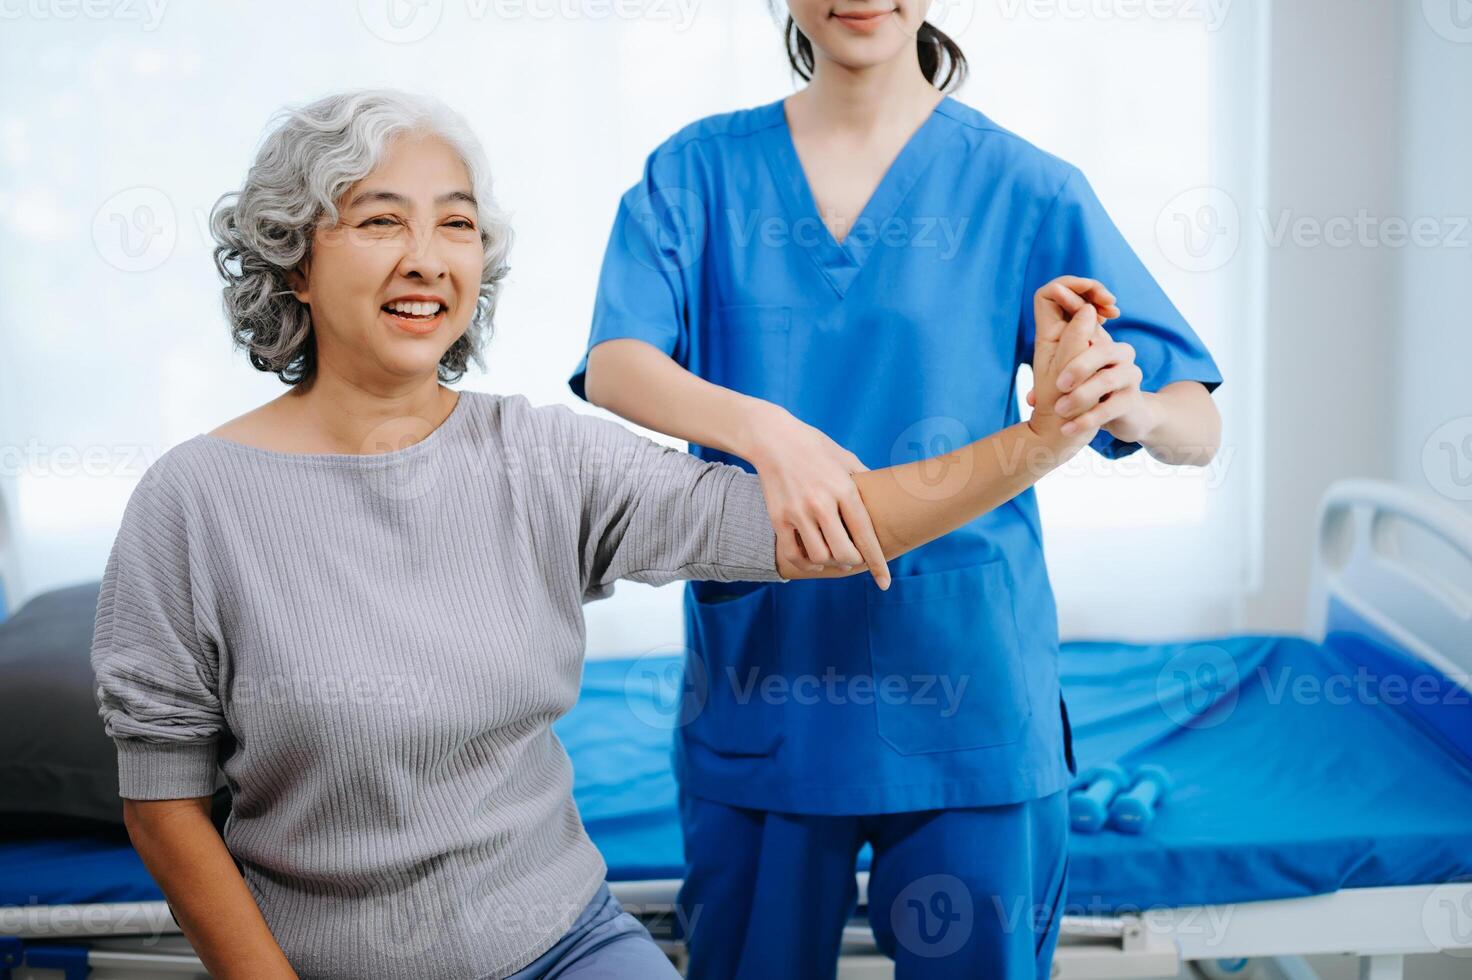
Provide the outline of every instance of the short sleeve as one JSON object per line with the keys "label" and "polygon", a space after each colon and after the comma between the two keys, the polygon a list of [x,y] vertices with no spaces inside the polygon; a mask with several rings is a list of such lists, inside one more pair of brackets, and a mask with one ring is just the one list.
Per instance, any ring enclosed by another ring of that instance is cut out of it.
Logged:
{"label": "short sleeve", "polygon": [[776,564],[776,540],[758,477],[735,465],[702,460],[642,436],[614,422],[574,412],[564,406],[553,406],[562,416],[580,460],[578,475],[581,496],[580,563],[585,602],[609,596],[618,578],[658,585],[682,579],[726,581],[783,581]]}
{"label": "short sleeve", "polygon": [[106,734],[114,740],[118,753],[120,797],[143,800],[192,798],[212,795],[217,783],[217,745],[224,727],[218,691],[218,640],[197,614],[196,576],[191,566],[187,519],[180,498],[154,463],[129,499],[101,581],[91,654],[96,698]]}
{"label": "short sleeve", "polygon": [[621,197],[607,245],[597,287],[588,346],[568,382],[573,393],[586,400],[585,381],[589,351],[603,341],[624,338],[642,339],[670,356],[683,367],[689,364],[687,272],[696,261],[705,244],[706,225],[702,202],[690,189],[674,186],[671,181],[655,179],[657,155],[650,155],[641,181]]}
{"label": "short sleeve", "polygon": [[[1045,284],[1064,274],[1099,280],[1116,295],[1123,315],[1104,327],[1115,340],[1131,344],[1142,373],[1141,391],[1155,392],[1177,381],[1195,380],[1214,393],[1223,379],[1210,353],[1126,241],[1080,171],[1070,168],[1066,179],[1040,221],[1026,269],[1022,299],[1019,357],[1022,363],[1031,363],[1036,331],[1032,296]],[[1120,458],[1139,450],[1140,444],[1123,442],[1102,429],[1090,445],[1106,458]]]}

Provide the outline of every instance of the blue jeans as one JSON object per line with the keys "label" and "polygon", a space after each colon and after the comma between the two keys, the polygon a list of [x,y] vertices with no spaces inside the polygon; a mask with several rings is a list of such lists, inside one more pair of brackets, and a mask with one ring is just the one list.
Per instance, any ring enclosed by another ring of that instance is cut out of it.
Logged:
{"label": "blue jeans", "polygon": [[558,978],[608,978],[612,980],[679,980],[679,975],[643,925],[623,908],[605,884],[601,886],[570,928],[553,947],[506,980],[552,980]]}

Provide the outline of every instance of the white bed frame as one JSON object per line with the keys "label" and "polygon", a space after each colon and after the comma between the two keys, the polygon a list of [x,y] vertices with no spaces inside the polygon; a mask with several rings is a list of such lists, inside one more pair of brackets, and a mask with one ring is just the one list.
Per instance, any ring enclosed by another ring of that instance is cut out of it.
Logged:
{"label": "white bed frame", "polygon": [[[1467,974],[1472,977],[1472,881],[1437,885],[1352,889],[1303,898],[1211,906],[1173,907],[1130,916],[1064,919],[1053,973],[1064,980],[1177,977],[1187,963],[1203,977],[1249,980],[1316,980],[1303,956],[1344,953],[1358,958],[1360,980],[1402,980],[1406,955],[1449,951],[1467,957]],[[1464,685],[1472,671],[1472,517],[1449,504],[1376,481],[1345,481],[1332,486],[1321,503],[1306,635],[1320,641],[1339,611],[1348,611]],[[163,901],[83,906],[0,907],[0,935],[89,941],[90,980],[136,980],[140,977],[207,977]],[[684,950],[669,937],[678,880],[615,883],[611,888],[626,908],[642,917],[678,964]],[[839,973],[841,980],[892,978],[892,963],[878,952],[866,924],[858,918],[846,931]],[[1453,578],[1428,570],[1396,533],[1398,524],[1420,529],[1461,565]],[[13,963],[15,980],[50,980],[61,972]],[[869,876],[858,874],[861,905],[865,900]],[[0,576],[5,576],[4,549],[0,549]],[[0,966],[7,952],[0,944]]]}

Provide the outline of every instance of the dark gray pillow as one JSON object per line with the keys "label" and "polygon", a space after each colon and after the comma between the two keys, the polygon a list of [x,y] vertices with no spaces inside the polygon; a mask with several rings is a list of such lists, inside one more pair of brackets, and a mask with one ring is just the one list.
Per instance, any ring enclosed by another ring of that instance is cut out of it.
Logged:
{"label": "dark gray pillow", "polygon": [[[100,580],[36,595],[0,624],[0,833],[69,832],[122,826],[122,802],[119,796],[116,750],[98,715],[90,657]],[[219,826],[228,807],[228,789],[216,792],[216,821]]]}

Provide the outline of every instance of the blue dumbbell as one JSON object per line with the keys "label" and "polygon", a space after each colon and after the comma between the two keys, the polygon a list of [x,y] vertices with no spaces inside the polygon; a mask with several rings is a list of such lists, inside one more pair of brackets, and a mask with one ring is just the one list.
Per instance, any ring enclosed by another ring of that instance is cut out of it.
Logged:
{"label": "blue dumbbell", "polygon": [[1153,821],[1156,809],[1167,797],[1172,787],[1172,781],[1168,773],[1160,766],[1145,764],[1136,770],[1133,784],[1114,799],[1109,811],[1109,825],[1122,833],[1139,834],[1145,832]]}
{"label": "blue dumbbell", "polygon": [[1070,793],[1070,821],[1072,829],[1076,832],[1088,834],[1098,832],[1105,824],[1111,801],[1128,783],[1128,776],[1122,768],[1114,763],[1091,768],[1085,772],[1078,782],[1079,788]]}

